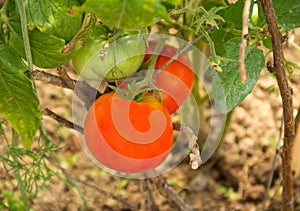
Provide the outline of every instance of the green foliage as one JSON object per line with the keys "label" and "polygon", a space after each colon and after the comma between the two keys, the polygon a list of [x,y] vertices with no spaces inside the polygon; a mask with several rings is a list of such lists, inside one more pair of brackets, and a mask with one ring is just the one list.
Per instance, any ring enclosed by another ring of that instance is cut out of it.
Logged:
{"label": "green foliage", "polygon": [[300,1],[298,0],[287,0],[283,1],[279,0],[273,0],[274,7],[278,22],[278,24],[286,30],[289,30],[300,27]]}
{"label": "green foliage", "polygon": [[165,7],[157,0],[129,0],[131,1],[123,0],[104,0],[100,1],[96,0],[87,0],[83,7],[84,11],[92,13],[102,20],[103,23],[112,28],[133,29],[144,27],[151,25],[155,23],[157,17],[167,19],[169,18]]}
{"label": "green foliage", "polygon": [[15,197],[15,192],[11,190],[3,190],[0,195],[0,198],[4,198],[3,202],[0,202],[0,210],[6,208],[11,211],[21,211],[25,210],[25,206],[23,201],[16,196]]}
{"label": "green foliage", "polygon": [[[244,5],[244,1],[240,0],[233,4],[229,5],[227,9],[220,11],[220,14],[224,20],[220,26],[209,35],[215,47],[215,54],[212,54],[210,60],[210,64],[217,70],[222,72],[213,71],[212,94],[218,109],[225,113],[230,111],[241,103],[248,94],[250,94],[258,79],[261,71],[265,65],[264,62],[265,59],[261,50],[258,50],[256,46],[260,43],[267,43],[266,37],[262,32],[263,23],[265,23],[263,14],[260,5],[252,3],[249,16],[250,24],[250,28],[249,33],[251,38],[251,42],[248,42],[248,46],[246,51],[245,66],[246,66],[247,80],[246,84],[242,84],[240,78],[240,70],[238,64],[240,48],[242,29],[242,16]],[[212,46],[210,41],[210,46]]]}
{"label": "green foliage", "polygon": [[[33,63],[37,66],[44,68],[54,68],[67,62],[71,58],[71,54],[63,52],[64,47],[76,34],[80,28],[82,23],[83,13],[77,10],[74,3],[69,5],[70,1],[66,1],[62,0],[53,2],[49,0],[38,1],[26,0],[24,4],[26,11],[28,28],[33,60]],[[26,58],[24,49],[23,40],[21,29],[20,15],[14,1],[9,1],[7,7],[7,11],[2,11],[3,21],[10,27],[11,33],[9,43],[21,57]]]}
{"label": "green foliage", "polygon": [[226,22],[226,24],[231,24],[231,28],[242,29],[242,16],[244,4],[244,1],[240,0],[234,4],[230,6],[226,11],[225,9],[224,15]]}
{"label": "green foliage", "polygon": [[21,181],[28,195],[33,196],[37,194],[39,188],[42,188],[51,177],[56,174],[55,170],[51,169],[48,162],[47,163],[46,157],[51,157],[53,153],[57,153],[58,148],[50,142],[39,139],[38,144],[35,150],[31,151],[26,149],[17,147],[13,144],[9,144],[0,154],[0,159],[3,163],[4,168],[7,172],[12,171],[16,172],[17,171],[21,173]]}
{"label": "green foliage", "polygon": [[264,66],[264,57],[262,51],[255,48],[248,47],[246,51],[245,64],[247,75],[247,80],[246,84],[242,84],[240,80],[240,71],[237,62],[239,58],[239,51],[241,39],[239,38],[233,38],[225,43],[225,48],[226,52],[224,56],[226,58],[233,60],[225,63],[221,63],[220,66],[224,72],[218,72],[214,71],[213,74],[212,93],[218,109],[222,112],[228,112],[241,103],[242,100],[249,94],[250,94],[258,79],[261,71]]}
{"label": "green foliage", "polygon": [[0,112],[8,121],[11,125],[18,133],[22,139],[23,143],[26,148],[29,148],[31,145],[36,132],[39,126],[39,122],[41,118],[41,114],[39,108],[39,103],[33,87],[32,81],[29,80],[24,73],[27,69],[20,59],[16,56],[14,52],[8,45],[2,44],[0,48]]}
{"label": "green foliage", "polygon": [[74,6],[74,2],[62,0],[57,1],[43,0],[26,0],[24,3],[25,8],[27,8],[26,13],[28,25],[29,30],[37,29],[43,33],[48,34],[54,35],[56,37],[61,38],[69,42],[78,31],[81,25],[82,17],[82,13],[78,12]]}

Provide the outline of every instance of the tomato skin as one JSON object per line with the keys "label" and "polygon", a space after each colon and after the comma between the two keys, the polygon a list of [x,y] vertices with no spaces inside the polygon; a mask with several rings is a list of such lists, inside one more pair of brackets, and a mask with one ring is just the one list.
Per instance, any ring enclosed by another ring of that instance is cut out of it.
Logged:
{"label": "tomato skin", "polygon": [[[164,90],[161,94],[162,101],[164,106],[166,106],[170,114],[174,113],[189,95],[193,86],[194,82],[194,72],[191,64],[186,54],[181,54],[178,59],[174,60],[160,72],[153,77],[154,81],[157,88]],[[157,71],[173,57],[176,53],[177,49],[173,47],[168,45],[164,45],[156,61],[155,69]],[[157,43],[156,41],[149,41],[149,48],[146,49],[146,54],[144,62],[148,60],[153,52]]]}
{"label": "tomato skin", "polygon": [[[123,172],[132,173],[142,172],[156,167],[165,160],[169,153],[173,142],[173,132],[172,123],[167,109],[163,107],[155,97],[149,96],[141,101],[137,102],[121,98],[114,92],[103,95],[96,100],[89,110],[85,122],[84,129],[84,133],[87,147],[95,158],[101,163],[109,168]],[[132,130],[126,119],[130,122],[132,126],[139,134],[130,133]],[[160,124],[164,121],[164,125]]]}
{"label": "tomato skin", "polygon": [[126,77],[136,72],[142,63],[144,58],[145,50],[145,44],[143,39],[139,37],[134,36],[132,37],[124,37],[116,41],[111,43],[107,43],[107,41],[102,39],[88,40],[86,41],[86,45],[77,50],[74,54],[72,60],[73,65],[76,72],[82,76],[87,79],[97,80],[101,80],[104,78],[110,80],[114,80]]}
{"label": "tomato skin", "polygon": [[[167,66],[161,72],[154,76],[155,84],[158,89],[165,90],[161,94],[163,104],[168,110],[171,114],[175,112],[188,96],[191,92],[193,86],[194,80],[194,71],[176,60],[175,60]],[[164,56],[159,56],[156,62],[156,71],[158,71],[165,63],[169,61],[169,58]]]}

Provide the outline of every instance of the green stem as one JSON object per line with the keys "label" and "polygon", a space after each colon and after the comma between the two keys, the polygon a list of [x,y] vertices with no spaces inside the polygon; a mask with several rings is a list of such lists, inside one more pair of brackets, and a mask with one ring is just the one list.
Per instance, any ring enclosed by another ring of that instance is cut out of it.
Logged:
{"label": "green stem", "polygon": [[215,48],[213,40],[212,40],[207,32],[208,31],[205,31],[201,26],[200,29],[201,33],[202,33],[209,43],[209,44],[211,51],[211,55],[212,57],[216,57],[217,56],[215,50]]}
{"label": "green stem", "polygon": [[293,40],[289,39],[288,41],[288,45],[289,43],[293,48],[299,52],[300,52],[300,46],[296,44]]}
{"label": "green stem", "polygon": [[[24,184],[22,180],[20,172],[17,166],[16,165],[13,170],[18,183],[18,186],[21,193],[21,195],[23,199],[25,210],[29,210],[30,209],[30,205],[26,190],[24,186]],[[12,146],[14,149],[18,148],[19,137],[16,131],[14,130],[13,129],[12,136],[13,134],[12,141]],[[12,157],[15,163],[19,163],[18,160],[18,158],[15,153],[11,153],[12,155]]]}
{"label": "green stem", "polygon": [[31,78],[31,73],[33,73],[33,66],[31,49],[30,44],[29,36],[28,34],[27,21],[25,8],[23,2],[23,0],[16,0],[17,5],[19,10],[21,22],[22,32],[23,39],[25,51],[26,57],[26,61],[27,59],[30,75]]}

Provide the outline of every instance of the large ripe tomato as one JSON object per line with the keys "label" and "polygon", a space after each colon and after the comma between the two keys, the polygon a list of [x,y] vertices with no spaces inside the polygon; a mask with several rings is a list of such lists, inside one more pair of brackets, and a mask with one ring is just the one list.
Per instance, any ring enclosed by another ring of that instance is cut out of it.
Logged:
{"label": "large ripe tomato", "polygon": [[87,147],[94,157],[101,163],[111,169],[124,172],[132,173],[143,172],[155,168],[165,160],[169,153],[173,142],[173,131],[172,124],[169,113],[165,107],[161,105],[159,101],[154,96],[148,96],[139,100],[138,102],[122,98],[115,92],[113,91],[98,98],[90,108],[86,117],[84,128],[84,133]]}
{"label": "large ripe tomato", "polygon": [[[158,74],[154,75],[154,82],[157,88],[164,90],[161,94],[163,103],[167,108],[171,114],[175,112],[188,96],[190,93],[194,83],[194,72],[191,64],[186,54],[181,54],[177,59],[173,61],[161,71]],[[146,49],[146,54],[144,62],[148,60],[153,53],[157,54],[159,55],[156,61],[155,69],[157,71],[173,57],[176,53],[177,49],[173,47],[168,45],[164,45],[160,53],[153,52],[157,43],[156,41],[149,41],[149,48]]]}
{"label": "large ripe tomato", "polygon": [[109,80],[113,80],[127,77],[137,71],[143,61],[146,47],[144,41],[142,37],[136,36],[128,36],[111,43],[106,43],[104,39],[86,40],[87,44],[75,52],[72,61],[74,68],[76,72],[81,74],[85,79],[102,80],[103,77]]}

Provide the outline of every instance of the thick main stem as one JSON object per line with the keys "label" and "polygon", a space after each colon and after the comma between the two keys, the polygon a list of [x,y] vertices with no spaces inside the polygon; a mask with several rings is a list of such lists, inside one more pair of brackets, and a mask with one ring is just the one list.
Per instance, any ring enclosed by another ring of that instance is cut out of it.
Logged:
{"label": "thick main stem", "polygon": [[29,68],[29,72],[32,73],[33,71],[33,67],[32,56],[31,51],[29,38],[27,26],[27,21],[25,9],[24,4],[22,0],[17,0],[16,3],[17,3],[20,15],[21,25],[22,30],[22,34],[24,45],[26,55],[26,59],[28,63]]}
{"label": "thick main stem", "polygon": [[293,210],[293,177],[291,165],[292,155],[292,148],[294,140],[294,126],[293,109],[292,90],[289,85],[285,72],[284,65],[284,60],[282,44],[282,36],[279,30],[275,14],[273,5],[271,0],[262,0],[262,5],[264,12],[269,31],[271,35],[273,50],[274,67],[274,71],[279,87],[283,105],[284,129],[284,143],[282,156],[283,168],[283,199],[282,210]]}

